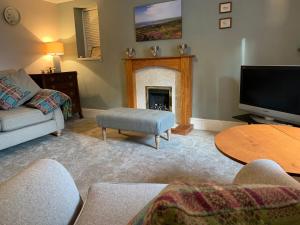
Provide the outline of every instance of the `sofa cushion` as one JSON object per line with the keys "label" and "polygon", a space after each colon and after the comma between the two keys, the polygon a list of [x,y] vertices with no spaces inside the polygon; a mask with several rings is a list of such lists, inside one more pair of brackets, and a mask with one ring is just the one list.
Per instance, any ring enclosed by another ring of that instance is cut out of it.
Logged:
{"label": "sofa cushion", "polygon": [[184,184],[174,184],[169,186],[165,189],[140,212],[128,225],[160,225],[173,224],[188,225],[201,224],[205,225],[242,224],[297,224],[300,220],[300,190],[284,186],[260,185],[247,185],[243,186],[231,185],[227,185],[221,186],[209,184],[192,185]]}
{"label": "sofa cushion", "polygon": [[10,131],[22,128],[28,126],[40,123],[51,120],[53,118],[54,114],[53,112],[46,115],[45,115],[39,110],[22,106],[9,110],[0,110],[0,123],[1,131],[3,132]]}
{"label": "sofa cushion", "polygon": [[94,225],[98,224],[105,225],[124,225],[148,203],[152,199],[167,185],[163,184],[108,184],[100,183],[92,186],[89,191],[87,199],[84,205],[83,209],[78,218],[75,224],[78,225]]}
{"label": "sofa cushion", "polygon": [[15,81],[16,85],[30,91],[30,94],[28,95],[20,101],[18,102],[18,106],[22,105],[29,100],[38,93],[39,90],[41,89],[26,72],[24,69],[21,69],[16,72],[17,73],[12,73],[11,76],[11,78]]}
{"label": "sofa cushion", "polygon": [[19,102],[28,95],[30,94],[30,91],[16,85],[10,78],[6,77],[0,77],[0,108],[5,110],[17,107]]}

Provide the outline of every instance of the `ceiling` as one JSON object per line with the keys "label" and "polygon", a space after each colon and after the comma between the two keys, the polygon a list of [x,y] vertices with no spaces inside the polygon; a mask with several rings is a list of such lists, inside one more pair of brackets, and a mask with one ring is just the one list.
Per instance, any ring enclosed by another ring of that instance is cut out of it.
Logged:
{"label": "ceiling", "polygon": [[56,4],[62,3],[72,1],[74,0],[43,0],[49,2]]}

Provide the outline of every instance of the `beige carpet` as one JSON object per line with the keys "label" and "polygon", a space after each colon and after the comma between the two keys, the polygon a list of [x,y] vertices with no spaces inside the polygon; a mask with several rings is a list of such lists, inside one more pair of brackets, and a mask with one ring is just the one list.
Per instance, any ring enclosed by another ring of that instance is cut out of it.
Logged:
{"label": "beige carpet", "polygon": [[0,152],[0,182],[12,176],[32,162],[38,159],[47,158],[55,159],[64,165],[70,172],[73,176],[83,196],[85,196],[89,186],[93,183],[98,182],[132,182],[169,183],[176,180],[186,181],[190,180],[202,182],[213,181],[223,183],[229,183],[241,167],[241,165],[222,155],[214,146],[214,133],[195,130],[187,136],[174,135],[169,143],[162,139],[161,148],[159,151],[152,147],[154,144],[153,136],[143,136],[131,133],[128,135],[119,135],[115,130],[109,130],[108,135],[108,142],[103,142],[100,138],[100,130],[96,125],[94,120],[84,119],[70,122],[67,125],[67,129],[61,137],[57,137],[50,135],[8,149]]}

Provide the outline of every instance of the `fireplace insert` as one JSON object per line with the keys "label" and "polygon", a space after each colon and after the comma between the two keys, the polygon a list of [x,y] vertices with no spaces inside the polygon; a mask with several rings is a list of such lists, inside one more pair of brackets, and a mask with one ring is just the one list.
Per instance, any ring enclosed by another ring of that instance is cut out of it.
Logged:
{"label": "fireplace insert", "polygon": [[166,111],[172,111],[172,87],[154,86],[147,86],[146,89],[146,101],[147,109],[159,110]]}

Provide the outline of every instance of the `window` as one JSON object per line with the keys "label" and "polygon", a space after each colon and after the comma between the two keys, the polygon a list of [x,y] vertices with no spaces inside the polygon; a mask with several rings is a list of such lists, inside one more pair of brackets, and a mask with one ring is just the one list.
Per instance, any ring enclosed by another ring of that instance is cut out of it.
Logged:
{"label": "window", "polygon": [[77,46],[78,58],[83,59],[101,59],[101,51],[100,40],[99,23],[98,10],[96,6],[96,8],[74,8],[75,25],[76,31],[76,38]]}

